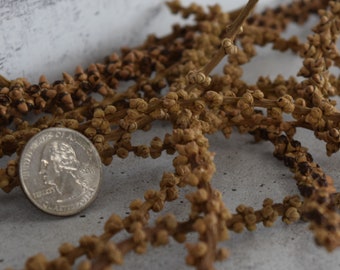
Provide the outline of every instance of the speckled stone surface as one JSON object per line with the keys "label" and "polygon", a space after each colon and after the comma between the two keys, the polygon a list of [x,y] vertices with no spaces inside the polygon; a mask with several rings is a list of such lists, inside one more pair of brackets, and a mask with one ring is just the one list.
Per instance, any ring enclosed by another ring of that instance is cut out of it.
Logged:
{"label": "speckled stone surface", "polygon": [[[169,14],[163,1],[105,0],[94,1],[56,0],[43,1],[27,0],[0,0],[0,74],[10,78],[26,76],[34,83],[42,72],[51,80],[59,79],[62,71],[72,73],[75,66],[81,64],[85,66],[91,62],[99,61],[106,55],[124,45],[132,46],[141,42],[147,34],[153,32],[164,34],[170,31],[170,25],[180,19]],[[142,198],[145,190],[157,187],[163,171],[172,171],[172,157],[164,154],[156,160],[138,158],[131,155],[125,160],[115,158],[110,166],[104,168],[104,182],[97,199],[90,207],[78,215],[66,218],[55,217],[42,213],[30,203],[19,188],[8,194],[0,192],[0,269],[11,266],[17,269],[21,269],[26,258],[42,251],[50,259],[56,257],[58,245],[66,241],[76,244],[80,236],[87,234],[100,234],[105,221],[113,211],[122,216],[128,214],[130,201],[135,198]],[[233,211],[238,204],[242,203],[259,208],[266,196],[280,202],[286,195],[298,193],[292,174],[283,164],[272,156],[273,148],[271,144],[266,142],[255,144],[250,135],[240,135],[235,131],[227,141],[221,134],[209,135],[212,150],[216,153],[215,158],[217,171],[212,180],[213,186],[221,191],[226,205]],[[265,228],[260,224],[257,231],[238,234],[231,233],[231,239],[220,244],[231,249],[231,258],[225,262],[215,264],[217,269],[243,269],[262,270],[307,269],[311,270],[328,269],[340,269],[340,250],[330,254],[315,245],[307,224],[301,222],[288,226],[278,221],[273,228]],[[173,241],[166,247],[151,248],[142,257],[132,253],[126,256],[124,265],[115,269],[136,269],[140,270],[153,269],[192,269],[184,265],[186,251],[183,246]],[[258,49],[259,56],[245,67],[244,79],[252,83],[259,75],[267,75],[273,78],[280,73],[286,76],[295,75],[301,64],[301,59],[288,53],[284,54],[271,51],[270,47]],[[306,146],[323,169],[334,178],[336,187],[340,189],[339,153],[330,158],[326,156],[324,144],[314,138],[311,132],[298,130],[298,139]],[[172,212],[181,219],[185,219],[190,210],[184,195],[190,188],[181,191],[179,199],[172,203],[168,203],[162,213]],[[156,135],[161,137],[172,129],[165,123],[157,123],[151,132],[137,132],[133,134],[133,143],[148,143],[152,137]],[[287,36],[292,33],[305,37],[309,32],[307,27],[302,30],[293,25],[288,30]],[[225,10],[240,6],[240,1],[225,0],[220,2]],[[260,0],[259,8],[288,1]],[[196,234],[191,234],[187,240],[196,241]],[[307,23],[310,27],[317,21],[313,18]],[[1,166],[5,165],[7,160],[1,159]],[[197,3],[207,3],[211,2],[202,0]]]}

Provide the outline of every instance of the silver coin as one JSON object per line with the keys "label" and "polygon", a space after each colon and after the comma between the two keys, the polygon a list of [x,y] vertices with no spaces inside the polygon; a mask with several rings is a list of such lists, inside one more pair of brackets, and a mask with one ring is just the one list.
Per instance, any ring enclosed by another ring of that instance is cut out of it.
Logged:
{"label": "silver coin", "polygon": [[47,213],[60,216],[67,216],[75,214],[81,211],[91,204],[97,195],[101,182],[102,174],[101,161],[98,153],[95,147],[87,138],[77,131],[65,128],[50,128],[40,132],[30,139],[24,149],[21,156],[19,166],[19,172],[22,188],[32,203],[40,209]]}

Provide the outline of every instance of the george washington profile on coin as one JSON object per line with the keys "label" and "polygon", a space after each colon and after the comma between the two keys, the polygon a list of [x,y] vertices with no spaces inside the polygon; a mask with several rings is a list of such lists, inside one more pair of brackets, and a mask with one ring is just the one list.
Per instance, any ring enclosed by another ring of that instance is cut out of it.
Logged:
{"label": "george washington profile on coin", "polygon": [[52,186],[57,194],[57,202],[62,202],[66,200],[71,200],[80,196],[90,188],[82,181],[82,177],[78,170],[80,163],[72,146],[65,142],[58,140],[54,140],[44,146],[41,157],[41,164],[39,174],[40,174],[45,185]]}
{"label": "george washington profile on coin", "polygon": [[32,203],[39,208],[44,211],[51,214],[65,216],[74,214],[79,212],[85,208],[96,198],[101,180],[101,161],[98,152],[92,143],[84,136],[78,132],[70,129],[62,128],[50,128],[40,132],[30,139],[23,151],[20,159],[19,168],[20,179],[22,188]]}

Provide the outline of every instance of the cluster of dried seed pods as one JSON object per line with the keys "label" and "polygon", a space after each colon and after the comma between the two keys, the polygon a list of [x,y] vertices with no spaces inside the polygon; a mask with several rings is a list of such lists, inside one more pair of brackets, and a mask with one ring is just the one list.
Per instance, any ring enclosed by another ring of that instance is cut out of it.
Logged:
{"label": "cluster of dried seed pods", "polygon": [[[26,269],[70,269],[77,258],[86,255],[86,259],[79,264],[78,269],[106,269],[112,265],[123,263],[124,255],[132,250],[138,253],[145,253],[148,243],[156,246],[168,244],[169,236],[184,244],[188,232],[195,232],[198,237],[197,243],[186,243],[188,252],[186,263],[200,269],[214,269],[214,262],[228,257],[228,250],[219,247],[219,242],[228,239],[230,231],[255,230],[258,223],[271,227],[279,217],[287,224],[303,219],[310,222],[317,243],[331,251],[340,246],[340,215],[336,212],[340,199],[334,187],[332,177],[327,176],[301,143],[294,139],[296,128],[304,128],[314,131],[316,138],[324,140],[329,156],[340,149],[340,114],[330,96],[339,94],[340,76],[330,73],[331,66],[338,71],[340,67],[340,55],[336,45],[340,30],[340,5],[339,1],[317,0],[301,0],[288,5],[266,10],[248,17],[257,0],[250,0],[245,8],[225,14],[218,5],[210,6],[207,11],[195,3],[185,8],[177,1],[167,3],[172,12],[194,17],[195,24],[182,26],[174,24],[172,33],[160,38],[152,35],[141,45],[133,49],[123,48],[120,55],[115,53],[107,57],[104,63],[91,64],[87,69],[77,68],[74,76],[64,73],[62,80],[51,83],[42,75],[38,84],[32,84],[22,78],[10,81],[0,76],[0,156],[17,154],[18,158],[27,141],[38,132],[49,127],[61,126],[77,130],[89,138],[97,148],[103,163],[109,166],[114,156],[125,158],[131,153],[144,158],[158,158],[163,151],[176,155],[173,160],[174,172],[164,172],[158,190],[145,191],[144,200],[137,199],[130,203],[131,213],[123,218],[113,214],[106,222],[102,236],[82,236],[77,247],[67,243],[60,247],[60,257],[49,262],[41,253],[27,260]],[[273,144],[275,157],[282,161],[293,173],[301,196],[287,196],[282,203],[275,203],[270,199],[264,200],[262,209],[257,210],[241,204],[233,215],[227,208],[220,193],[211,181],[215,168],[207,134],[221,131],[228,138],[236,126],[239,132],[252,134],[256,140],[268,140]],[[299,55],[303,60],[298,76],[304,79],[278,77],[273,80],[262,76],[252,85],[242,80],[242,66],[256,56],[256,46],[264,46],[271,43],[273,50],[290,51]],[[178,221],[174,215],[159,216],[155,225],[149,224],[149,211],[160,212],[167,201],[177,200],[180,188],[190,185],[195,190],[185,195],[192,208],[186,221]],[[131,134],[137,130],[149,131],[156,120],[166,121],[172,125],[173,131],[162,138],[154,137],[148,145],[132,145]],[[320,20],[304,43],[297,37],[284,38],[282,34],[290,23],[304,24],[311,14],[318,14]],[[19,185],[18,174],[18,159],[9,162],[6,168],[0,169],[0,186],[6,193]],[[211,70],[228,54],[228,60],[223,69],[223,74],[210,76]],[[23,120],[23,116],[32,112],[46,114],[33,124]],[[114,236],[125,229],[131,235],[126,239],[115,243]],[[120,84],[126,80],[132,83],[123,91],[119,90]],[[99,93],[103,98],[95,100],[92,93]],[[283,114],[289,114],[293,117],[287,121]],[[13,122],[15,128],[9,128]]]}

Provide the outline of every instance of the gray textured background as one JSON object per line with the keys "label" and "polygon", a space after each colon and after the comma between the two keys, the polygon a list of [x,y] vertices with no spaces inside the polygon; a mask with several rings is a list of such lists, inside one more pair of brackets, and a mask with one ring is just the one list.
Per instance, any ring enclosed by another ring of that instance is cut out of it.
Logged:
{"label": "gray textured background", "polygon": [[[80,64],[85,66],[91,62],[99,61],[106,55],[124,45],[132,46],[141,42],[148,33],[155,32],[161,34],[167,33],[172,23],[180,19],[169,14],[163,1],[151,0],[146,1],[102,0],[97,1],[85,0],[78,1],[72,0],[39,1],[29,0],[0,0],[0,74],[10,78],[25,76],[35,83],[43,72],[51,81],[59,78],[62,71],[72,73],[76,65]],[[137,158],[131,155],[126,160],[114,159],[113,164],[105,168],[104,184],[95,203],[79,215],[68,218],[59,218],[42,213],[29,203],[22,191],[18,188],[9,194],[0,193],[0,269],[10,266],[21,269],[26,257],[42,252],[51,259],[56,256],[59,244],[66,241],[76,244],[79,237],[85,234],[100,234],[105,220],[114,212],[123,216],[127,214],[130,201],[137,197],[142,197],[145,190],[157,187],[163,171],[172,171],[171,156],[164,154],[157,160]],[[254,144],[251,136],[234,133],[228,141],[219,134],[210,136],[211,148],[216,154],[217,171],[213,179],[213,185],[222,191],[224,201],[232,211],[240,203],[252,205],[259,209],[264,198],[270,197],[279,202],[287,195],[298,193],[291,172],[272,156],[273,146],[267,143]],[[307,224],[301,222],[288,226],[278,221],[273,228],[264,228],[261,224],[254,233],[231,234],[231,239],[221,244],[231,249],[231,259],[216,265],[217,269],[253,269],[257,270],[282,269],[340,269],[339,249],[331,254],[315,246]],[[140,256],[129,254],[125,259],[125,265],[116,269],[191,269],[184,266],[185,248],[172,240],[170,245],[156,249],[150,247],[146,255]],[[252,83],[260,74],[274,77],[280,73],[294,76],[301,65],[301,60],[295,56],[273,52],[267,47],[258,50],[259,56],[245,67],[245,79]],[[314,138],[311,132],[299,130],[298,137],[310,150],[315,159],[336,181],[337,188],[339,188],[340,173],[338,169],[340,160],[339,153],[329,158],[325,154],[324,144]],[[134,143],[148,143],[154,135],[161,136],[170,131],[170,127],[159,122],[151,133],[136,132],[133,136]],[[184,219],[189,211],[189,207],[184,196],[188,189],[182,191],[180,199],[167,205],[163,213],[172,212]],[[289,29],[287,35],[294,33],[304,37],[308,34],[308,27],[302,30],[292,25]],[[226,10],[238,7],[242,1],[224,0],[221,4]],[[288,1],[268,0],[261,0],[258,8]],[[189,241],[195,241],[196,235],[189,235]],[[308,26],[314,25],[315,18],[309,21]],[[3,167],[8,159],[2,159],[0,163]],[[201,0],[197,3],[209,3],[209,0]]]}

